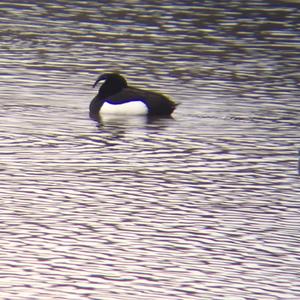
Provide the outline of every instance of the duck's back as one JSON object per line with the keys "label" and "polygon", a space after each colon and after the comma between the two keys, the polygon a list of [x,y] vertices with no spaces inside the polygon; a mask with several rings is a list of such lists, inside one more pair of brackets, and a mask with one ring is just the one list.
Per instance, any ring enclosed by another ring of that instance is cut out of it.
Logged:
{"label": "duck's back", "polygon": [[176,107],[176,104],[170,100],[165,96],[161,94],[131,87],[128,87],[117,93],[106,98],[105,101],[114,104],[120,104],[133,101],[141,101],[147,106],[149,115],[170,115]]}

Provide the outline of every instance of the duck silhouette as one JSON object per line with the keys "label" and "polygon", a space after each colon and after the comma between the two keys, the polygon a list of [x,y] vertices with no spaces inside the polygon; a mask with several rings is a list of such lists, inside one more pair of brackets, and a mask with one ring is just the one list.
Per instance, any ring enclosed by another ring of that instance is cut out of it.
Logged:
{"label": "duck silhouette", "polygon": [[100,81],[105,81],[100,87],[98,93],[91,102],[89,107],[90,113],[90,117],[97,120],[101,114],[130,115],[166,116],[170,116],[173,112],[177,105],[177,104],[165,96],[159,93],[136,88],[128,86],[127,82],[124,77],[117,73],[106,73],[99,76],[93,86],[95,88]]}

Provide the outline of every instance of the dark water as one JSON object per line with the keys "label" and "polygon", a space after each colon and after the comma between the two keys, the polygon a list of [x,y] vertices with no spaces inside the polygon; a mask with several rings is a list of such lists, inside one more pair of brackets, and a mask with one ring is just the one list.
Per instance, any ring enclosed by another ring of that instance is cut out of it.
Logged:
{"label": "dark water", "polygon": [[[0,73],[0,117],[1,257],[0,299],[7,299],[245,299],[300,299],[299,226],[299,186],[298,163],[300,112],[299,95],[300,6],[297,1],[247,1],[186,1],[152,1],[50,1],[31,1],[24,3],[0,2]],[[120,118],[103,120],[98,124],[88,118],[88,105],[95,93],[91,86],[100,72],[117,70],[127,77],[130,84],[162,92],[181,104],[171,119]]]}

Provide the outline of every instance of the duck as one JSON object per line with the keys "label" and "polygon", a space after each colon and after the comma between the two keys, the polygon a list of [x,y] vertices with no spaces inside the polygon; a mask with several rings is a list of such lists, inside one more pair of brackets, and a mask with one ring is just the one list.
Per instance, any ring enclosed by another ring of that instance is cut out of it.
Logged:
{"label": "duck", "polygon": [[125,115],[135,115],[158,116],[170,116],[176,108],[177,104],[164,95],[157,92],[150,91],[128,86],[126,79],[118,73],[104,73],[98,77],[93,86],[94,89],[100,81],[105,81],[100,87],[98,92],[91,102],[89,108],[91,118],[98,119],[100,115],[104,114]]}

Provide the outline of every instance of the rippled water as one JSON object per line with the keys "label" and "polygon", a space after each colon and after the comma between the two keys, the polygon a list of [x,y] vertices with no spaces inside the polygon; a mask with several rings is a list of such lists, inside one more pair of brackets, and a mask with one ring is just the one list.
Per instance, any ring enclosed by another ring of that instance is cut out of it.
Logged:
{"label": "rippled water", "polygon": [[[2,108],[0,113],[1,247],[0,299],[273,299],[300,299],[299,269],[299,187],[298,162],[300,113],[299,94],[299,28],[300,7],[296,1],[254,1],[243,5],[237,1],[191,1],[180,3],[153,1],[72,1],[32,1],[16,4],[0,2],[0,64],[1,70],[0,99]],[[91,86],[100,72],[118,70],[127,77],[130,84],[163,92],[181,104],[171,119],[119,118],[102,119],[98,124],[88,118],[88,105],[95,93]]]}

